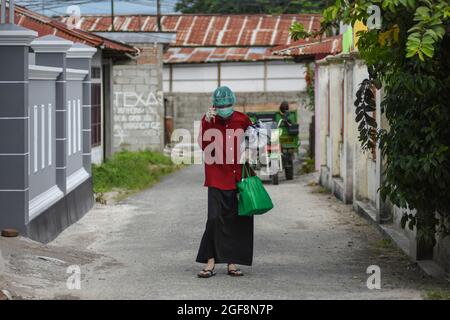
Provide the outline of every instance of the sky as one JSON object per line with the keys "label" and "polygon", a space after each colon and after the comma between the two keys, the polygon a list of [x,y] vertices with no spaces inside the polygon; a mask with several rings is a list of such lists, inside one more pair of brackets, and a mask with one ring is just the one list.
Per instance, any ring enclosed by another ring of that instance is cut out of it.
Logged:
{"label": "sky", "polygon": [[[82,14],[111,14],[111,0],[90,0],[92,1],[83,0],[15,0],[18,4],[23,5],[34,11],[48,16],[57,15],[65,15],[69,6],[74,5],[79,5]],[[156,14],[156,0],[114,0],[114,11],[116,15],[125,14]],[[176,0],[161,0],[161,13],[168,13],[175,12],[174,7]]]}

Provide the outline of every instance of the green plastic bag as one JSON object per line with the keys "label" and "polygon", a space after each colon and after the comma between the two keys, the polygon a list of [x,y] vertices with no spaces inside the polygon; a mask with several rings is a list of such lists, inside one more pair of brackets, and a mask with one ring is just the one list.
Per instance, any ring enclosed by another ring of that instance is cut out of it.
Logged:
{"label": "green plastic bag", "polygon": [[[264,187],[261,180],[256,176],[250,176],[247,169],[244,163],[242,170],[242,180],[236,184],[239,191],[238,212],[239,216],[247,216],[258,215],[263,214],[272,209],[274,205],[273,204],[271,199]],[[247,177],[244,177],[244,169],[247,174]]]}

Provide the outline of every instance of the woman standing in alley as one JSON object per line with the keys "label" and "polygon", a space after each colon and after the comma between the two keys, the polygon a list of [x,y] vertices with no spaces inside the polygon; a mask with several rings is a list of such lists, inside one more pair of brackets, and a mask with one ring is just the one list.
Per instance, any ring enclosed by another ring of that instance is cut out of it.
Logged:
{"label": "woman standing in alley", "polygon": [[246,129],[252,124],[250,119],[244,114],[233,109],[236,99],[235,95],[227,86],[216,88],[212,98],[212,106],[202,118],[199,139],[199,144],[204,152],[205,172],[205,185],[208,189],[208,214],[206,226],[200,245],[196,261],[200,263],[206,263],[205,268],[199,272],[198,277],[207,278],[215,275],[215,264],[226,263],[228,276],[243,276],[242,271],[237,268],[236,264],[251,266],[253,255],[253,217],[246,217],[238,216],[238,204],[236,183],[241,180],[242,170],[242,164],[240,164],[240,143]]}

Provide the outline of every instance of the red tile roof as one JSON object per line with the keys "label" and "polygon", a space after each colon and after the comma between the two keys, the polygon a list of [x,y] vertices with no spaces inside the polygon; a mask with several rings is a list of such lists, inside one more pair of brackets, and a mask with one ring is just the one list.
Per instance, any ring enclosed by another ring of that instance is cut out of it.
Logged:
{"label": "red tile roof", "polygon": [[306,42],[303,40],[295,42],[291,45],[285,46],[279,46],[272,49],[273,54],[280,56],[313,56],[327,54],[332,54],[334,55],[342,52],[342,35],[338,35],[336,36],[328,37],[316,42]]}
{"label": "red tile roof", "polygon": [[74,28],[75,29],[70,29],[62,22],[52,19],[29,10],[23,7],[16,5],[15,10],[15,23],[29,29],[36,31],[40,37],[51,34],[75,42],[82,43],[94,47],[98,47],[120,53],[137,54],[137,49],[131,46],[107,39],[85,31]]}
{"label": "red tile roof", "polygon": [[[161,22],[163,31],[177,32],[176,43],[171,46],[273,46],[290,44],[289,27],[295,21],[303,23],[308,30],[317,30],[320,26],[320,14],[289,14],[277,15],[257,14],[247,15],[243,14],[225,15],[203,14],[199,15],[183,14],[174,14],[172,15],[162,15]],[[115,16],[114,25],[116,31],[153,32],[157,31],[156,15],[131,15],[129,16]],[[82,16],[80,23],[80,28],[87,31],[111,31],[111,16]],[[62,18],[63,23],[68,18]]]}

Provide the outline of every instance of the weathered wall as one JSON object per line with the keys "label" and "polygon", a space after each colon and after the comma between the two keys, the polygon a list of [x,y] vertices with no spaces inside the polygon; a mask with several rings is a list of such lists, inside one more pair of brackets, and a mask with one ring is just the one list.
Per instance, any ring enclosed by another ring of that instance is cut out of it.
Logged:
{"label": "weathered wall", "polygon": [[164,115],[162,85],[162,45],[156,44],[157,45],[149,44],[145,46],[138,44],[137,46],[142,49],[140,56],[136,59],[115,63],[113,69],[113,152],[123,149],[131,150],[148,149],[162,150],[163,146],[163,123]]}
{"label": "weathered wall", "polygon": [[446,236],[445,238],[438,238],[437,244],[436,245],[434,249],[433,258],[434,260],[444,268],[447,273],[450,273],[450,236]]}
{"label": "weathered wall", "polygon": [[[353,164],[354,162],[353,187],[353,200],[363,200],[370,199],[369,194],[369,169],[372,165],[373,160],[372,159],[368,152],[364,152],[361,148],[360,143],[357,139],[353,139],[354,157]],[[359,86],[359,85],[363,79],[367,78],[367,67],[359,60],[354,63],[352,72],[353,74],[353,101]],[[352,133],[357,136],[360,134],[355,129]],[[377,188],[373,187],[372,190]]]}
{"label": "weathered wall", "polygon": [[[416,242],[417,232],[416,227],[414,230],[410,230],[408,226],[404,228],[401,227],[401,220],[404,213],[411,214],[416,214],[416,210],[408,210],[389,205],[388,209],[392,216],[393,225],[397,231],[405,236],[409,239],[410,245],[410,254],[414,259],[418,255]],[[445,272],[450,273],[450,236],[442,237],[436,235],[436,244],[433,251],[433,260],[441,266],[445,271]]]}
{"label": "weathered wall", "polygon": [[[280,104],[284,99],[292,103],[296,103],[300,106],[298,111],[300,122],[300,138],[302,142],[301,152],[305,153],[308,148],[309,142],[309,126],[313,113],[305,108],[306,93],[302,92],[236,92],[237,102],[236,106],[243,106],[252,104],[264,104],[273,103]],[[174,129],[183,128],[189,130],[193,135],[194,121],[199,121],[204,113],[211,105],[211,93],[165,93],[165,98],[167,98],[173,106]]]}
{"label": "weathered wall", "polygon": [[317,75],[315,83],[315,87],[317,91],[315,102],[315,110],[319,125],[315,128],[320,131],[316,135],[316,139],[315,141],[318,146],[316,146],[316,167],[320,173],[320,183],[325,186],[329,186],[328,179],[328,166],[329,158],[327,137],[328,135],[328,103],[329,90],[328,86],[329,78],[328,68],[321,65],[317,65],[316,73]]}
{"label": "weathered wall", "polygon": [[[378,148],[374,153],[370,151],[364,152],[361,148],[358,138],[359,134],[355,120],[355,111],[354,102],[359,85],[363,79],[367,78],[367,68],[363,61],[348,55],[342,55],[338,57],[331,57],[317,62],[317,76],[316,115],[320,123],[316,149],[319,153],[316,157],[320,166],[320,183],[327,188],[334,192],[336,196],[348,203],[352,202],[356,212],[363,212],[381,226],[387,234],[393,235],[393,239],[414,259],[424,259],[424,255],[416,239],[417,231],[401,227],[401,218],[405,212],[415,214],[415,211],[401,209],[383,201],[380,196],[379,188],[383,180],[382,170],[383,161]],[[441,238],[437,237],[437,243],[433,251],[433,260],[443,267],[445,271],[450,272],[450,237]],[[376,119],[379,126],[384,129],[389,130],[389,125],[385,116],[381,114],[381,102],[383,94],[383,89],[376,91]],[[342,122],[344,131],[342,137],[339,128]],[[338,189],[342,184],[343,194],[339,194]],[[342,116],[339,111],[343,103],[344,108]],[[339,85],[343,77],[344,81],[343,86]]]}

